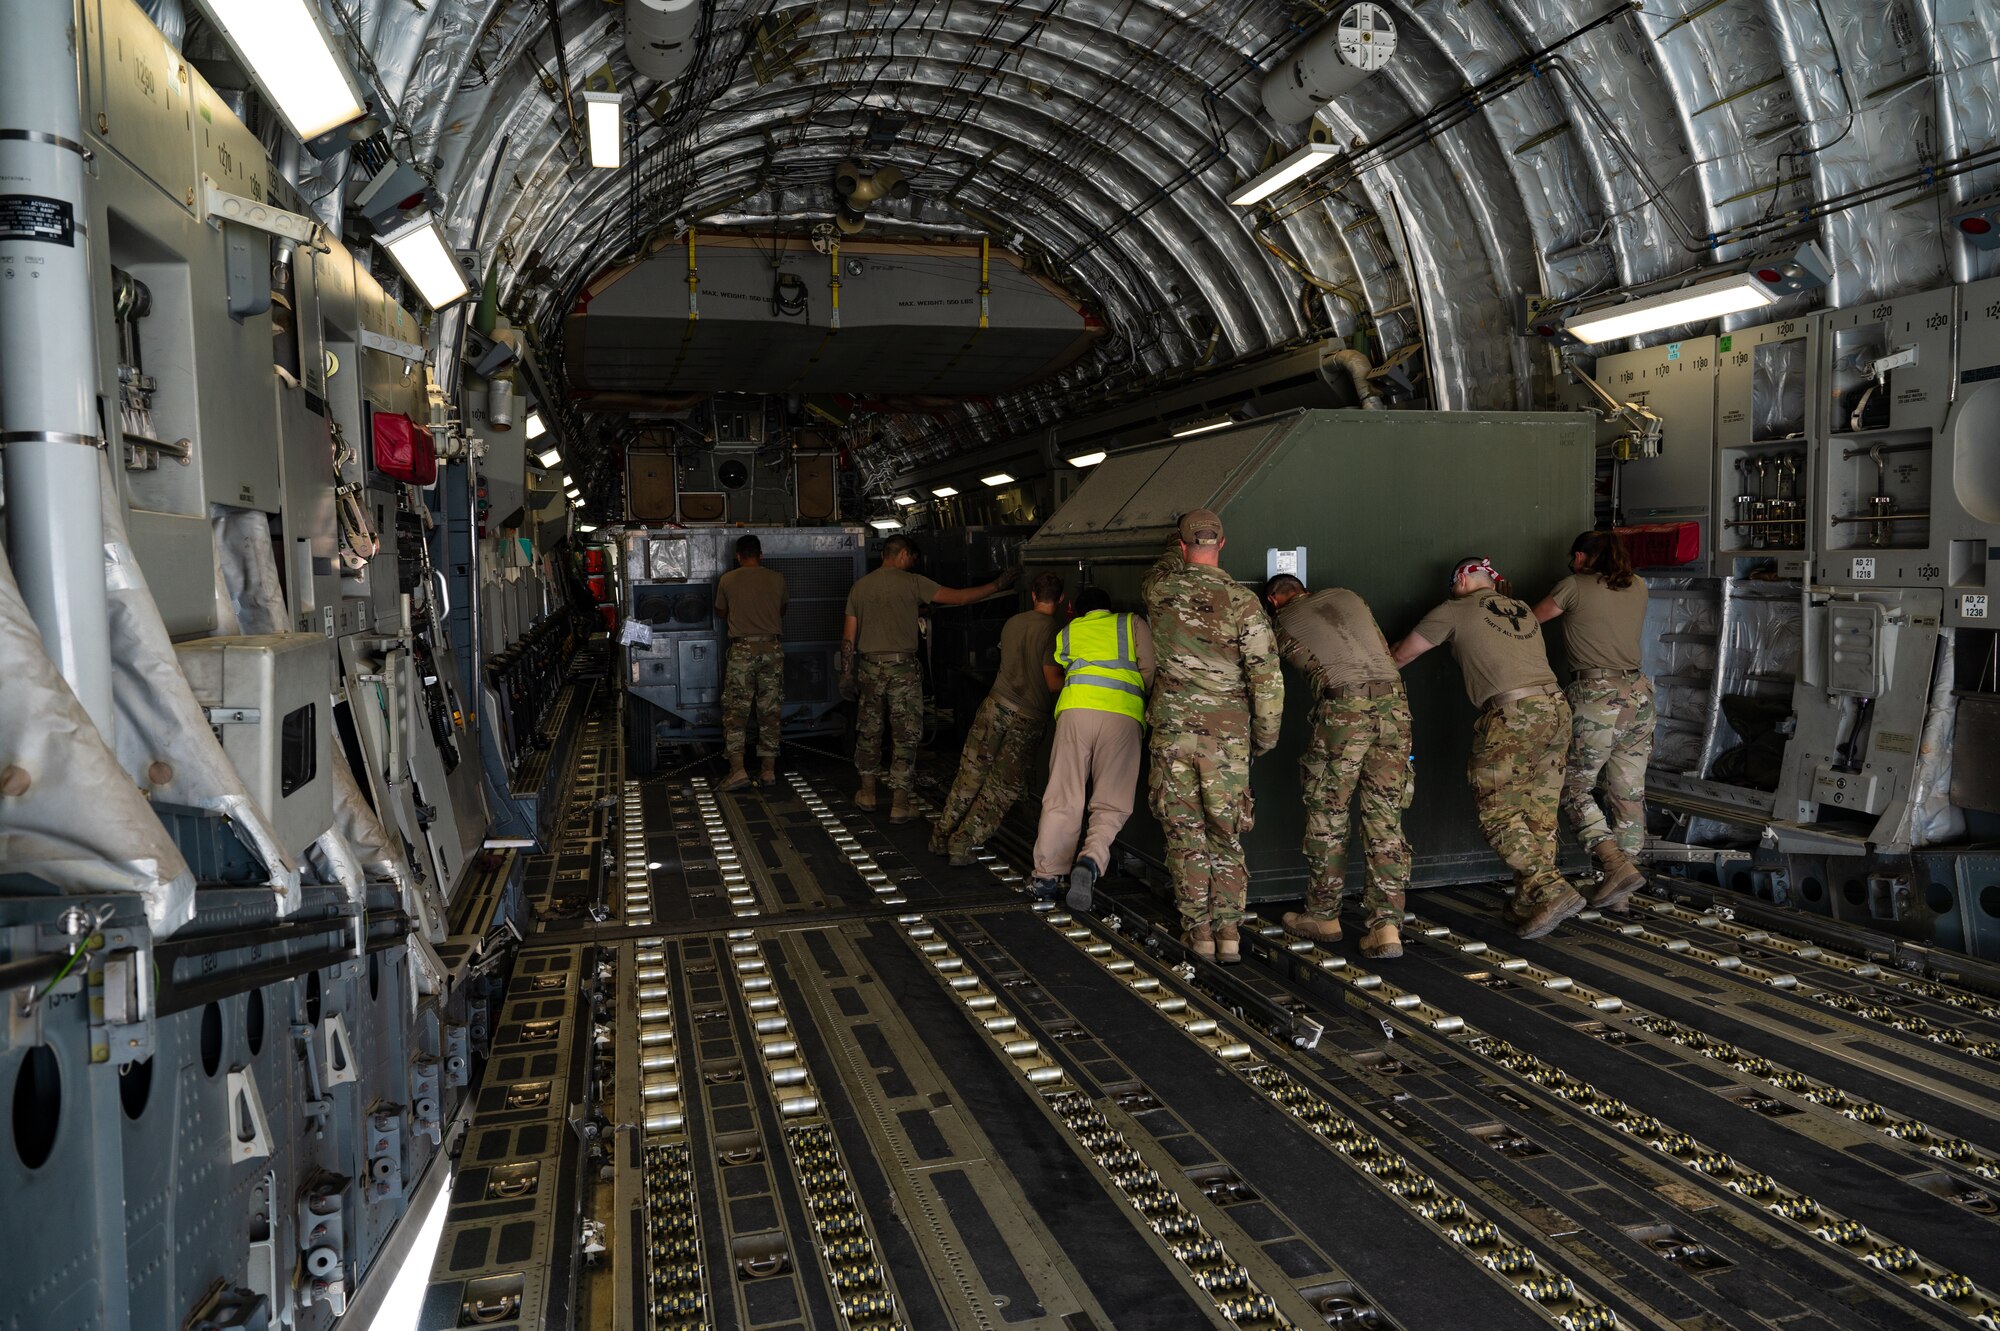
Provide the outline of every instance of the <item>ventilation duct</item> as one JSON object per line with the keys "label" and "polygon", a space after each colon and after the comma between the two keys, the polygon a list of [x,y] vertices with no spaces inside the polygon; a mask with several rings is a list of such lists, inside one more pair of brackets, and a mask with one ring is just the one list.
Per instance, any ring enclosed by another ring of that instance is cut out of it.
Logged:
{"label": "ventilation duct", "polygon": [[852,160],[845,160],[835,169],[834,188],[840,199],[835,221],[842,232],[850,235],[859,232],[864,224],[866,211],[871,204],[881,199],[901,200],[909,195],[909,186],[904,174],[895,166],[885,166],[868,173]]}
{"label": "ventilation duct", "polygon": [[696,38],[701,12],[699,0],[625,0],[625,50],[635,69],[643,75],[668,83],[677,80],[693,62]]}

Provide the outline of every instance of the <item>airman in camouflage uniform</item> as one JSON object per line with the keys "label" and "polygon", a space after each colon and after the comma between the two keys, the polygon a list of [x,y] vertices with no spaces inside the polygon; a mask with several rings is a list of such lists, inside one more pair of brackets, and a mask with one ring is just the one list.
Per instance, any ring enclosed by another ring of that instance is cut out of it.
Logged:
{"label": "airman in camouflage uniform", "polygon": [[1248,879],[1240,837],[1252,817],[1249,762],[1276,745],[1283,711],[1283,681],[1271,628],[1256,597],[1219,567],[1224,527],[1215,513],[1199,508],[1184,515],[1179,526],[1180,553],[1165,555],[1148,575],[1143,586],[1157,664],[1146,716],[1151,729],[1149,791],[1152,809],[1164,832],[1168,864],[1188,944],[1195,953],[1228,963],[1240,960],[1238,926],[1247,911]]}
{"label": "airman in camouflage uniform", "polygon": [[1295,576],[1274,577],[1266,595],[1276,612],[1277,641],[1283,659],[1306,675],[1316,697],[1310,742],[1300,764],[1306,815],[1304,853],[1313,873],[1303,911],[1283,916],[1288,931],[1321,942],[1340,939],[1339,908],[1345,884],[1350,827],[1349,805],[1358,791],[1367,871],[1362,903],[1366,932],[1360,948],[1371,959],[1401,956],[1400,932],[1413,856],[1401,829],[1402,814],[1413,798],[1412,723],[1406,694],[1386,641],[1365,602],[1350,590],[1334,588],[1309,593]]}
{"label": "airman in camouflage uniform", "polygon": [[[1648,599],[1647,584],[1635,575],[1625,541],[1613,530],[1579,534],[1571,549],[1571,572],[1534,609],[1543,624],[1562,616],[1573,679],[1566,692],[1573,721],[1560,805],[1602,870],[1601,882],[1590,898],[1592,905],[1615,912],[1628,911],[1627,900],[1647,883],[1645,875],[1632,861],[1643,850],[1645,782],[1656,722],[1653,684],[1640,669]],[[1601,785],[1604,805],[1596,797]]]}
{"label": "airman in camouflage uniform", "polygon": [[750,781],[745,765],[748,733],[754,711],[758,725],[757,747],[762,760],[760,781],[773,783],[781,733],[784,660],[781,623],[789,603],[784,575],[763,566],[761,540],[755,535],[744,535],[735,543],[736,567],[725,573],[718,582],[713,604],[729,630],[722,705],[724,746],[730,769],[720,788],[726,791],[744,788]]}
{"label": "airman in camouflage uniform", "polygon": [[1543,936],[1586,905],[1558,868],[1558,803],[1570,730],[1570,711],[1548,662],[1538,622],[1529,606],[1511,596],[1488,559],[1463,560],[1452,570],[1452,598],[1431,611],[1393,650],[1394,661],[1402,667],[1436,646],[1449,643],[1461,667],[1470,701],[1479,709],[1468,768],[1480,829],[1498,856],[1515,872],[1516,890],[1505,917],[1525,939]]}
{"label": "airman in camouflage uniform", "polygon": [[922,669],[917,654],[920,640],[919,611],[925,603],[949,606],[973,603],[1014,584],[1019,570],[1009,570],[993,581],[971,589],[948,588],[910,571],[916,561],[916,546],[905,536],[893,536],[884,542],[880,567],[853,584],[845,607],[842,660],[843,694],[850,678],[858,701],[855,760],[860,782],[856,806],[871,811],[877,807],[877,782],[882,773],[882,736],[886,718],[892,753],[887,775],[892,794],[890,822],[907,822],[916,816],[912,793],[916,755],[922,739],[923,707]]}
{"label": "airman in camouflage uniform", "polygon": [[959,868],[973,865],[973,848],[984,843],[1000,825],[1024,785],[1052,709],[1051,691],[1044,666],[1050,661],[1052,646],[1059,628],[1054,615],[1063,598],[1063,580],[1055,573],[1042,573],[1031,584],[1031,609],[1009,618],[1001,633],[1001,660],[993,688],[976,713],[963,748],[957,775],[934,827],[929,848]]}

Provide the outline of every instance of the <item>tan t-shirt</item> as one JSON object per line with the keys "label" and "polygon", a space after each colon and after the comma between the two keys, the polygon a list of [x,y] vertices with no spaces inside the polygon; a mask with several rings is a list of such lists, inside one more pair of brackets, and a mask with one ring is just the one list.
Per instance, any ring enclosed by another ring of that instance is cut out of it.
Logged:
{"label": "tan t-shirt", "polygon": [[1629,587],[1618,591],[1608,587],[1596,574],[1572,575],[1557,584],[1548,597],[1563,610],[1565,641],[1571,665],[1577,670],[1594,669],[1632,671],[1640,669],[1643,632],[1649,600],[1646,582],[1636,576]]}
{"label": "tan t-shirt", "polygon": [[761,565],[744,565],[724,573],[718,583],[714,609],[727,621],[729,638],[781,636],[782,618],[788,605],[784,575]]}
{"label": "tan t-shirt", "polygon": [[1283,659],[1308,675],[1321,690],[1392,681],[1400,677],[1385,639],[1364,599],[1350,590],[1331,587],[1296,597],[1277,614],[1278,645]]}
{"label": "tan t-shirt", "polygon": [[844,612],[859,621],[856,650],[862,654],[915,652],[919,647],[918,614],[920,607],[932,601],[941,585],[927,577],[885,565],[864,576],[851,588]]}
{"label": "tan t-shirt", "polygon": [[1414,631],[1435,646],[1450,644],[1463,673],[1469,699],[1481,709],[1496,695],[1520,689],[1557,683],[1546,655],[1540,627],[1528,605],[1489,588],[1447,601],[1430,612]]}
{"label": "tan t-shirt", "polygon": [[1055,616],[1030,610],[1014,615],[1004,624],[1000,640],[1001,659],[992,694],[1004,702],[1033,716],[1046,717],[1052,713],[1055,696],[1048,689],[1042,666],[1052,663],[1053,646],[1060,627]]}

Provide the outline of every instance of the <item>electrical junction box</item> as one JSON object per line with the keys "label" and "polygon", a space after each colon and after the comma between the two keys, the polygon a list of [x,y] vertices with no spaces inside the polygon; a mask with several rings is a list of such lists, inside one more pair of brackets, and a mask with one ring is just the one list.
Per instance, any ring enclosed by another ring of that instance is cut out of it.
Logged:
{"label": "electrical junction box", "polygon": [[177,645],[179,663],[230,759],[286,849],[300,855],[331,825],[329,640],[317,634],[289,633],[200,639]]}

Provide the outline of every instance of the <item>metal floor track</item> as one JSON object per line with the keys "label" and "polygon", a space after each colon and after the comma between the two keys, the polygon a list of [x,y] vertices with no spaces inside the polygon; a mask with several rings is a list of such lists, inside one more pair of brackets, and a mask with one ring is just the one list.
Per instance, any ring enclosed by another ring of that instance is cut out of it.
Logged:
{"label": "metal floor track", "polygon": [[1246,932],[1244,964],[1223,969],[1183,954],[1159,899],[1134,880],[1110,880],[1088,916],[1028,901],[1014,832],[972,869],[950,869],[922,848],[930,827],[855,808],[849,771],[793,752],[777,785],[720,794],[714,765],[632,782],[614,760],[588,760],[568,845],[541,862],[558,908],[523,948],[516,979],[559,972],[594,1031],[597,1117],[599,1175],[577,1204],[590,1219],[578,1325],[668,1328],[1316,1328],[2000,1328],[2000,1000],[1957,983],[1906,973],[1711,909],[1642,895],[1629,917],[1586,915],[1547,940],[1522,944],[1498,925],[1493,893],[1467,889],[1414,893],[1402,959],[1366,963],[1346,944],[1303,944],[1265,920]]}

